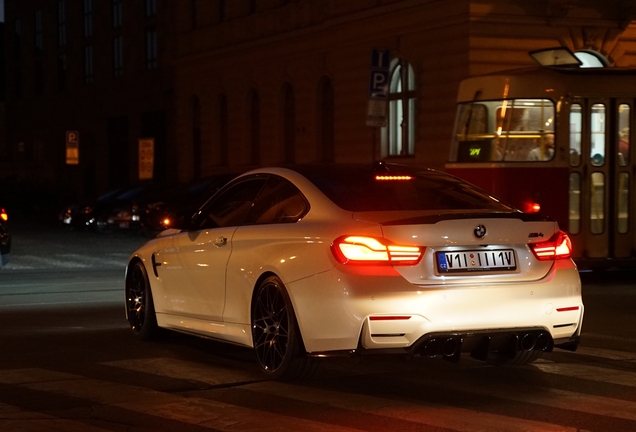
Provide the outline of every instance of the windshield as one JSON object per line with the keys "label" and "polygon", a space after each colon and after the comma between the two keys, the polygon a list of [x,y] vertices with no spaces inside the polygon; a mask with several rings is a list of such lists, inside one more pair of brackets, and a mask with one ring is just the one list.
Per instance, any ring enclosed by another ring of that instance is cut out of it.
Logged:
{"label": "windshield", "polygon": [[554,130],[554,103],[547,99],[513,99],[509,100],[482,101],[459,104],[450,158],[452,162],[528,161],[548,161],[554,158],[555,141]]}

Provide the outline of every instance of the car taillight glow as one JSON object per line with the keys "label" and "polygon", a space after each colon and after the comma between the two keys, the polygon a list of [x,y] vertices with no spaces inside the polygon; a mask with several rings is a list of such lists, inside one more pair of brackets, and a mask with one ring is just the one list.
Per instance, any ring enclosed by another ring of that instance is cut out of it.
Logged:
{"label": "car taillight glow", "polygon": [[540,212],[541,208],[540,204],[536,202],[525,202],[523,205],[523,209],[525,213],[536,213]]}
{"label": "car taillight glow", "polygon": [[550,239],[545,242],[530,244],[531,249],[538,260],[543,261],[561,259],[570,258],[572,254],[572,244],[568,235],[562,231],[557,231]]}
{"label": "car taillight glow", "polygon": [[342,236],[335,240],[332,245],[332,251],[337,260],[342,264],[373,265],[416,265],[421,259],[423,255],[423,248],[415,246],[406,246],[394,244],[385,239],[362,236]]}
{"label": "car taillight glow", "polygon": [[376,174],[375,179],[379,181],[406,181],[411,180],[414,178],[412,176],[406,175],[377,175]]}
{"label": "car taillight glow", "polygon": [[6,209],[0,209],[0,219],[1,219],[6,222],[7,220],[8,222],[8,215],[5,210]]}

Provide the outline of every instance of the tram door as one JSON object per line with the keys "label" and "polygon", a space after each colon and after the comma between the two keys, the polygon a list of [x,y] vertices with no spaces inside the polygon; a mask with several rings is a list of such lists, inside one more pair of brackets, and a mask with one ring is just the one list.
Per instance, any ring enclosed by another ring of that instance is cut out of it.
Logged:
{"label": "tram door", "polygon": [[569,187],[569,232],[573,241],[576,257],[591,258],[629,258],[633,252],[636,225],[634,196],[635,150],[630,149],[630,139],[634,133],[634,99],[575,99],[571,101],[569,115],[570,182]]}

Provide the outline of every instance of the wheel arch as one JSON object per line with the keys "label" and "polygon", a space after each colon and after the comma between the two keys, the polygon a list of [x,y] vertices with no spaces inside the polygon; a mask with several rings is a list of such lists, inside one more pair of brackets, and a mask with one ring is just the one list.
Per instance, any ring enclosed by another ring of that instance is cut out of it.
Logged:
{"label": "wheel arch", "polygon": [[143,260],[137,256],[133,256],[129,261],[126,266],[124,284],[125,284],[124,295],[124,301],[125,317],[128,321],[129,317],[127,303],[126,299],[128,291],[128,285],[132,274],[131,270],[137,263],[141,263],[143,266]]}
{"label": "wheel arch", "polygon": [[266,271],[259,276],[253,286],[252,291],[250,303],[249,318],[251,323],[256,298],[256,294],[258,289],[263,282],[268,278],[272,276],[278,278],[281,282],[284,290],[291,303],[292,307],[292,312],[295,316],[299,334],[302,345],[302,349],[306,351],[305,346],[302,329],[300,327],[296,313],[296,307],[293,299],[288,290],[286,285],[278,274],[272,271]]}
{"label": "wheel arch", "polygon": [[127,283],[130,276],[130,269],[135,266],[134,265],[138,263],[138,262],[145,266],[142,259],[138,256],[133,256],[129,261],[126,267],[125,282],[126,280]]}

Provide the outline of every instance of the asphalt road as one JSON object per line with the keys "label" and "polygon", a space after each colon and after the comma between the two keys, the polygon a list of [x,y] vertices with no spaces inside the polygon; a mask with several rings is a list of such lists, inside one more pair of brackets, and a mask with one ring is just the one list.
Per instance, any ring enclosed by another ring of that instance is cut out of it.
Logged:
{"label": "asphalt road", "polygon": [[457,365],[428,357],[405,361],[392,358],[328,359],[314,378],[303,382],[285,383],[264,381],[257,372],[250,350],[172,333],[158,342],[144,343],[137,341],[127,328],[123,308],[123,274],[127,256],[146,239],[136,235],[116,234],[103,236],[34,225],[13,226],[14,246],[11,263],[0,271],[0,432],[27,431],[355,431],[636,431],[636,285],[633,273],[583,274],[585,313],[582,343],[577,353],[554,351],[528,367],[494,368],[465,356]]}

